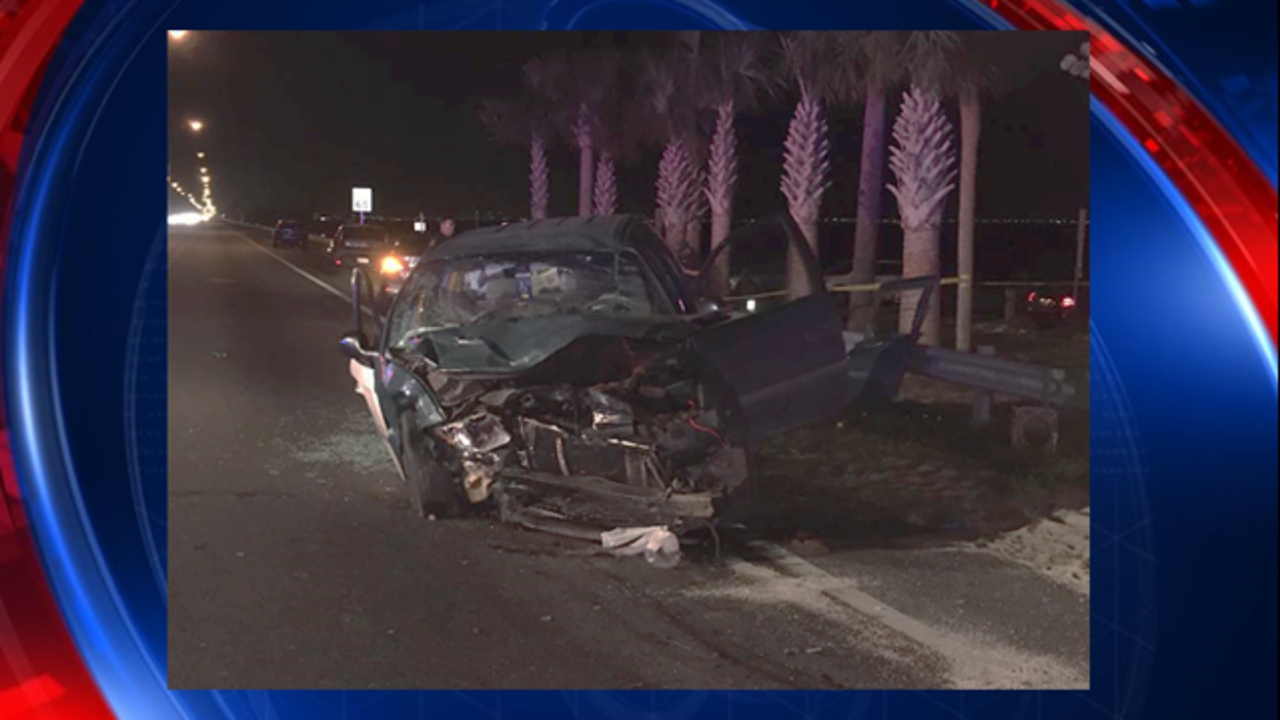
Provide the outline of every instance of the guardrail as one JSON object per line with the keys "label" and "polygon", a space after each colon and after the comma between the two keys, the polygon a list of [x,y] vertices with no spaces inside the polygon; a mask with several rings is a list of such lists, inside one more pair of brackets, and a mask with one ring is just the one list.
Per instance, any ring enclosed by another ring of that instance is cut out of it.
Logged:
{"label": "guardrail", "polygon": [[[1089,287],[1091,282],[1084,280],[1079,282],[1067,281],[974,281],[970,284],[974,287],[999,287],[1012,288],[1035,287]],[[827,291],[833,293],[878,292],[898,281],[855,284],[844,282],[844,276],[827,278]],[[759,294],[726,296],[725,300],[734,302],[755,299],[764,299],[787,296],[788,290],[779,290]],[[961,285],[961,278],[957,276],[940,278],[938,285],[946,287]]]}
{"label": "guardrail", "polygon": [[1079,406],[1081,400],[1074,386],[1067,382],[1065,370],[1045,367],[998,358],[988,354],[976,354],[935,347],[922,346],[917,348],[908,363],[908,372],[936,379],[963,385],[987,392],[1014,396],[1036,401],[1048,406],[1065,407]]}

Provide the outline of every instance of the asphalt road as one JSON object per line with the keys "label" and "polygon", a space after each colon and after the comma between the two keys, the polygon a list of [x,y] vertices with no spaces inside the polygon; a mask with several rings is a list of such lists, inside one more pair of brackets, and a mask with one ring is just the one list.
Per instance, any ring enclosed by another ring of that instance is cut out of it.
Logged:
{"label": "asphalt road", "polygon": [[589,545],[505,526],[484,518],[428,522],[415,517],[335,343],[350,321],[343,276],[326,274],[315,252],[271,251],[263,231],[214,225],[171,229],[169,247],[169,683],[172,688],[408,689],[413,688],[830,688],[1087,687],[1088,600],[1023,569],[985,557],[930,551],[847,553],[810,563],[771,545],[729,546],[725,563],[690,558],[673,570],[654,569],[640,559],[591,555]]}

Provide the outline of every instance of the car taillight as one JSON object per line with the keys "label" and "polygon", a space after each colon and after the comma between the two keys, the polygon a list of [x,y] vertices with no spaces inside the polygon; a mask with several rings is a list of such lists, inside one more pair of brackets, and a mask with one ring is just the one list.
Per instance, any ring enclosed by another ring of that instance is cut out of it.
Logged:
{"label": "car taillight", "polygon": [[1070,296],[1066,296],[1062,299],[1061,304],[1063,308],[1070,308],[1076,306],[1076,300]]}
{"label": "car taillight", "polygon": [[388,256],[383,259],[381,266],[381,272],[384,274],[396,274],[401,273],[404,269],[404,264],[400,259],[394,256]]}
{"label": "car taillight", "polygon": [[1038,296],[1036,292],[1035,293],[1034,291],[1029,293],[1027,297],[1027,301],[1030,302],[1035,301]]}

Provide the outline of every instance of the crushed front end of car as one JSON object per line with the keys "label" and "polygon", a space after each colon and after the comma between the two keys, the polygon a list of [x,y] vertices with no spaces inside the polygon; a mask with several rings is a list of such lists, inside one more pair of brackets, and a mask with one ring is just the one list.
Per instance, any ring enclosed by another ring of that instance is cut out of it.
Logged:
{"label": "crushed front end of car", "polygon": [[646,525],[681,526],[745,512],[749,486],[748,455],[730,396],[709,378],[681,342],[655,342],[619,336],[583,336],[523,373],[500,379],[436,370],[425,377],[448,420],[428,430],[441,450],[437,460],[451,468],[461,492],[472,506],[496,506],[504,519],[531,527],[599,540],[599,528]]}

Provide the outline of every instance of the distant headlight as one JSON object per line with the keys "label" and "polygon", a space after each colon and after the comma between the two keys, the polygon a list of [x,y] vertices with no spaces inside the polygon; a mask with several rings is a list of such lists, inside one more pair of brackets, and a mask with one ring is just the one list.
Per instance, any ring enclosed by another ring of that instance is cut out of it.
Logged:
{"label": "distant headlight", "polygon": [[381,272],[384,274],[398,274],[404,271],[405,267],[402,261],[398,258],[394,256],[389,256],[383,259],[381,266]]}
{"label": "distant headlight", "polygon": [[197,212],[185,212],[183,213],[172,214],[168,216],[168,225],[194,225],[206,221],[205,215]]}

